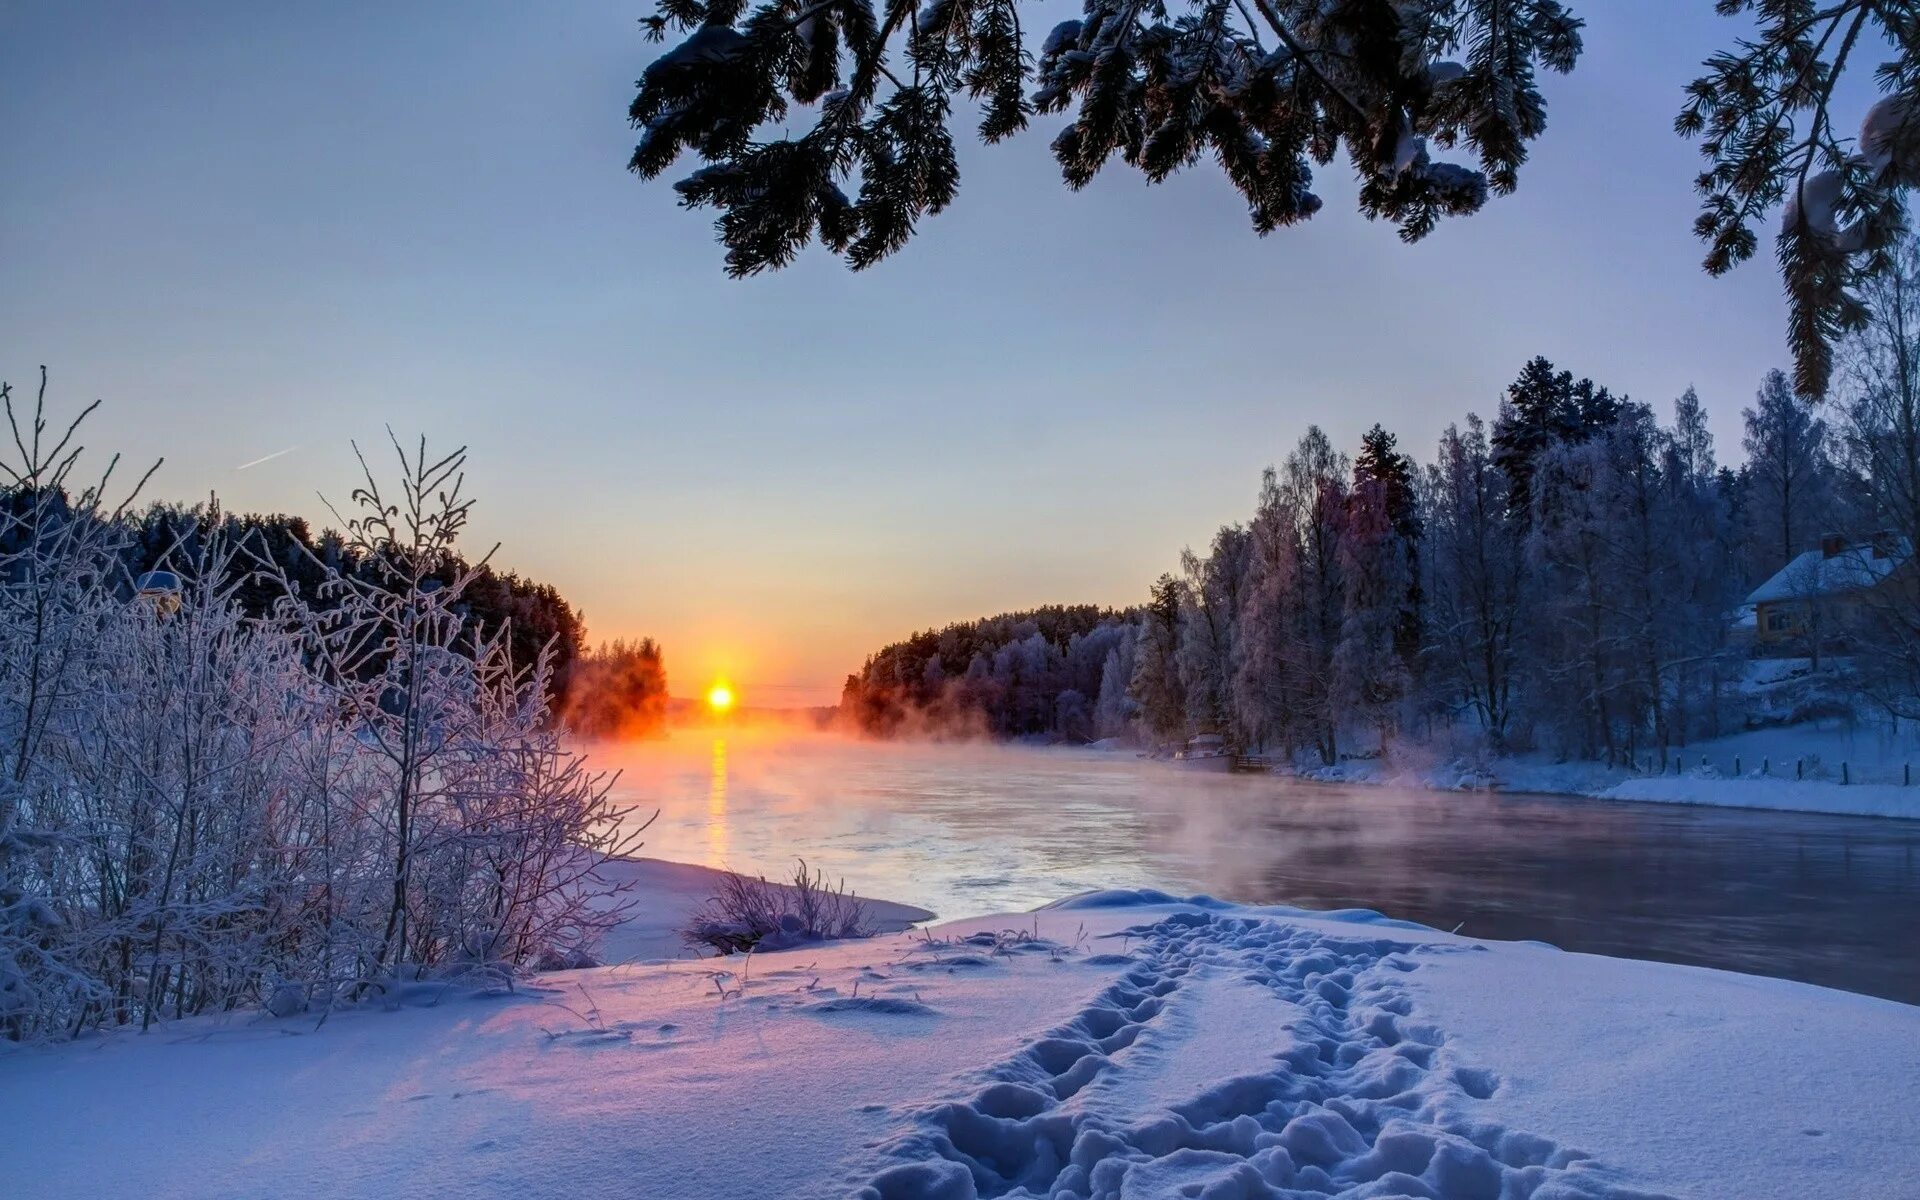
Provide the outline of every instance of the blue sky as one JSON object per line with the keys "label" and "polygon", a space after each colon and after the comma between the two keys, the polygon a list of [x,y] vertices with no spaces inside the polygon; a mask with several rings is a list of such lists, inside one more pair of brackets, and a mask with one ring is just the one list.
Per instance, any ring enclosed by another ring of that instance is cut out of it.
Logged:
{"label": "blue sky", "polygon": [[1262,466],[1281,457],[1310,421],[1348,447],[1377,419],[1424,459],[1443,426],[1471,409],[1490,414],[1504,385],[1534,353],[1664,408],[1690,382],[1703,395],[1725,458],[1738,458],[1738,412],[1783,353],[1783,310],[1768,255],[1719,282],[1704,277],[1690,230],[1697,151],[1670,132],[1684,82],[1740,29],[1704,0],[1580,0],[1588,48],[1574,76],[1546,78],[1550,125],[1513,195],[1411,247],[1355,214],[1343,164],[1319,173],[1326,210],[1305,226],[1259,239],[1211,166],[1153,188],[1117,165],[1078,195],[1061,186],[1046,148],[1057,118],[998,148],[963,145],[959,201],[897,257],[859,276],[818,252],[777,276],[728,281],[706,215],[679,211],[665,180],[645,186],[624,171],[632,83],[658,49],[639,36],[646,0],[561,5],[0,3],[0,376],[21,384],[46,362],[59,401],[106,400],[91,442],[142,458],[165,455],[158,494],[313,515],[352,486],[350,439],[379,440],[385,427],[472,447],[476,543],[503,542],[498,562],[552,582],[584,609],[593,635],[662,637],[678,693],[728,674],[752,702],[829,701],[865,652],[912,629],[1039,602],[1132,603],[1179,552],[1250,511]]}

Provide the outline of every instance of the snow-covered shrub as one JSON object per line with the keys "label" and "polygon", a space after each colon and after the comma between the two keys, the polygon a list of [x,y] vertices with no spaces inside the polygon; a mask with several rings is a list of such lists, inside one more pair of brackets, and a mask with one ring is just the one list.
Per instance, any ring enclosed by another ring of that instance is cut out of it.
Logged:
{"label": "snow-covered shrub", "polygon": [[683,940],[691,947],[712,949],[722,954],[787,948],[806,942],[867,936],[872,932],[864,902],[846,893],[844,884],[830,886],[823,875],[799,859],[792,874],[783,884],[737,874],[725,875],[717,892],[682,931]]}
{"label": "snow-covered shrub", "polygon": [[10,388],[0,383],[0,398],[18,454],[0,462],[6,478],[0,493],[0,1035],[17,1040],[71,1029],[112,993],[91,966],[94,931],[85,918],[90,899],[119,884],[87,868],[84,840],[94,799],[77,789],[67,767],[96,698],[102,629],[115,618],[118,597],[114,550],[125,533],[112,520],[140,489],[138,483],[118,507],[106,501],[114,464],[95,482],[82,484],[76,472],[80,451],[73,441],[90,407],[56,439],[47,435],[44,407],[45,369],[30,420],[21,421]]}
{"label": "snow-covered shrub", "polygon": [[443,577],[472,505],[462,494],[464,450],[430,460],[423,440],[411,456],[394,442],[401,468],[397,502],[390,502],[366,461],[353,515],[343,518],[350,546],[373,568],[351,576],[335,573],[316,603],[289,586],[275,617],[300,637],[317,685],[351,732],[359,822],[354,847],[361,867],[387,881],[377,902],[366,896],[354,922],[356,984],[387,986],[400,963],[426,967],[514,965],[589,953],[601,930],[619,918],[619,908],[597,901],[610,887],[596,875],[599,862],[631,846],[635,834],[619,832],[623,813],[607,799],[611,781],[565,747],[548,716],[550,654],[528,665],[513,661],[509,631],[482,632],[465,618],[462,597],[486,559]]}
{"label": "snow-covered shrub", "polygon": [[[22,423],[4,393],[19,455],[0,482],[0,1039],[29,1040],[256,1004],[285,1016],[375,992],[392,1004],[459,984],[501,985],[536,963],[590,961],[598,934],[622,912],[596,867],[631,844],[603,777],[565,747],[547,712],[551,658],[514,662],[509,629],[479,632],[460,601],[478,568],[447,569],[468,508],[458,489],[463,456],[403,458],[399,503],[388,503],[370,472],[356,496],[346,549],[376,569],[346,573],[329,561],[300,564],[325,578],[318,592],[291,587],[281,564],[223,535],[219,521],[182,530],[164,555],[166,579],[136,585],[120,563],[132,525],[102,499],[109,481],[74,487],[74,431],[46,438],[41,413]],[[249,615],[237,592],[279,581],[285,597],[267,616]]]}

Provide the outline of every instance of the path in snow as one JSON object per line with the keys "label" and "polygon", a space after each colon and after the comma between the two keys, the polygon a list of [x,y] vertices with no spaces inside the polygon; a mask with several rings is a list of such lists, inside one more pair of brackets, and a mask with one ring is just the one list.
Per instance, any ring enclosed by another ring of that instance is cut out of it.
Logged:
{"label": "path in snow", "polygon": [[1129,953],[1092,958],[1130,966],[1085,1009],[985,1072],[988,1083],[967,1100],[934,1104],[908,1113],[912,1126],[881,1147],[892,1164],[870,1177],[861,1200],[971,1200],[975,1197],[1250,1200],[1273,1197],[1442,1197],[1475,1200],[1651,1200],[1575,1149],[1475,1116],[1474,1102],[1492,1096],[1501,1081],[1450,1052],[1446,1032],[1419,1020],[1406,981],[1427,956],[1468,953],[1481,947],[1332,934],[1265,919],[1185,912],[1116,933]]}

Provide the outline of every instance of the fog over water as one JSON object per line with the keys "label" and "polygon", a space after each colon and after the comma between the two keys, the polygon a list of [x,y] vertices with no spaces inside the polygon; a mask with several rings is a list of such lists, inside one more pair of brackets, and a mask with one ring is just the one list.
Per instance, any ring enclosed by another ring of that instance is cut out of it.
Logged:
{"label": "fog over water", "polygon": [[783,873],[797,855],[861,893],[923,906],[948,919],[1024,910],[1092,887],[1137,886],[1319,908],[1359,906],[1480,937],[1541,940],[1574,950],[1683,962],[1782,976],[1920,1003],[1920,822],[1303,783],[1272,777],[1204,774],[1123,754],[1070,749],[876,743],[736,727],[678,731],[666,742],[596,747],[596,763],[622,769],[616,795],[658,816],[642,854],[756,873]]}

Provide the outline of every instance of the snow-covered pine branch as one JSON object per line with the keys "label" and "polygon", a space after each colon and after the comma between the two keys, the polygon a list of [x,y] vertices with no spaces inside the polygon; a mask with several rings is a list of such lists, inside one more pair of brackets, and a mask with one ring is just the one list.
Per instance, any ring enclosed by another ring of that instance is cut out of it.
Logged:
{"label": "snow-covered pine branch", "polygon": [[[1446,216],[1469,213],[1514,187],[1529,144],[1546,126],[1537,73],[1570,71],[1580,51],[1580,23],[1560,0],[1180,0],[1087,0],[1081,17],[1059,23],[1043,36],[1022,24],[1022,0],[893,0],[876,9],[865,0],[663,0],[643,23],[650,38],[684,37],[647,66],[627,115],[640,136],[628,166],[645,180],[658,177],[691,151],[702,164],[675,185],[686,207],[713,207],[729,273],[739,276],[786,265],[815,238],[858,270],[902,248],[923,220],[953,202],[960,179],[951,134],[956,101],[979,104],[981,139],[993,143],[1024,129],[1033,113],[1073,112],[1051,144],[1068,186],[1079,188],[1115,157],[1157,182],[1211,155],[1243,198],[1253,227],[1262,235],[1318,212],[1312,172],[1344,151],[1361,181],[1359,209],[1417,241]],[[1436,159],[1435,151],[1458,151],[1461,161]]]}

